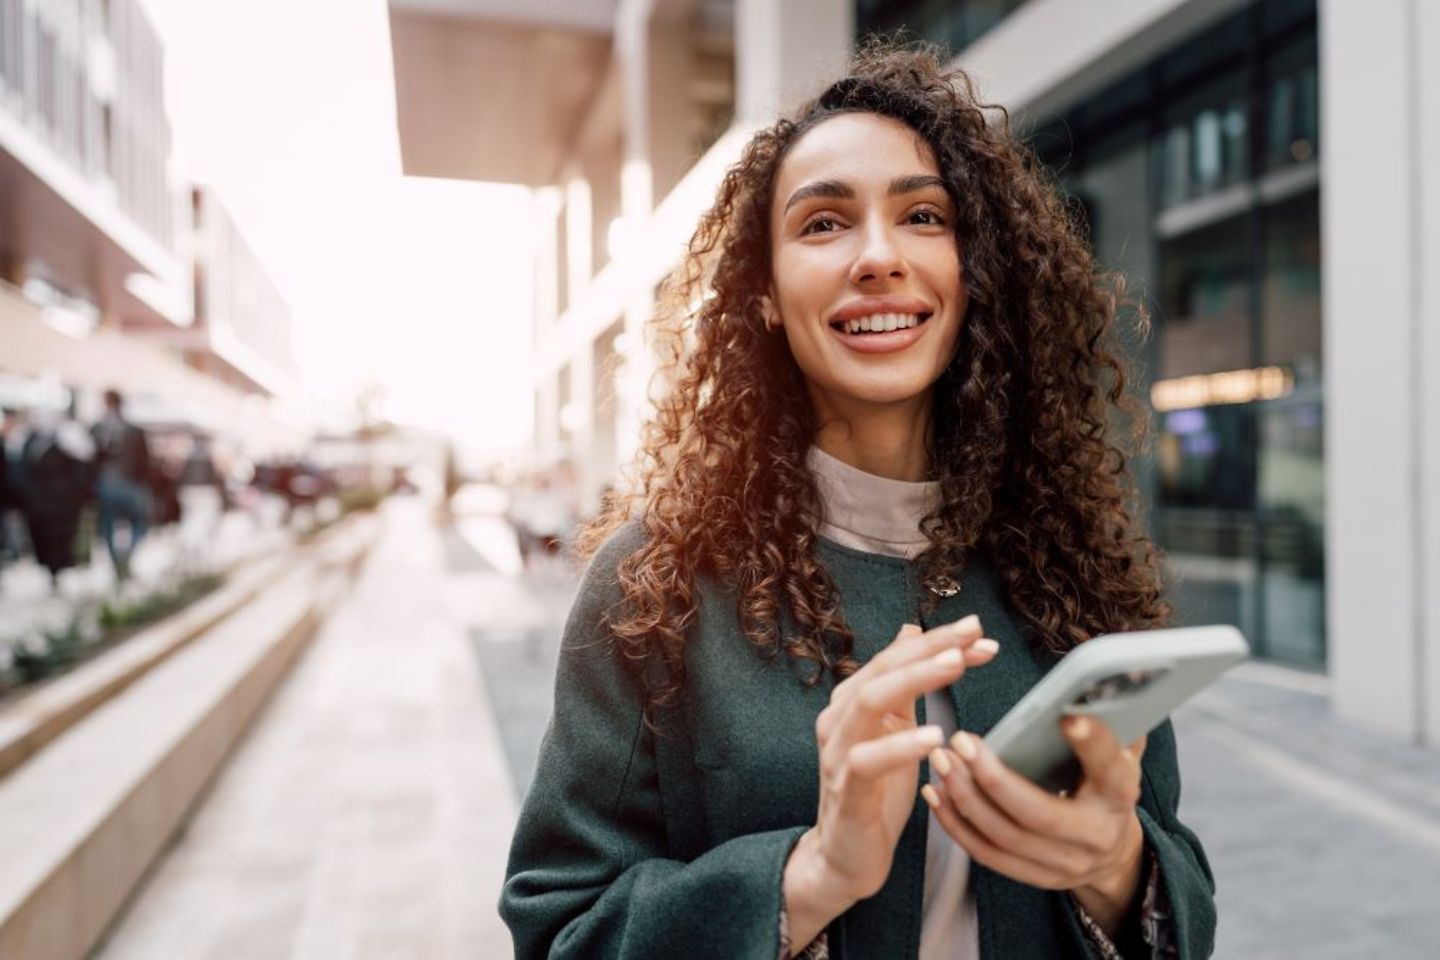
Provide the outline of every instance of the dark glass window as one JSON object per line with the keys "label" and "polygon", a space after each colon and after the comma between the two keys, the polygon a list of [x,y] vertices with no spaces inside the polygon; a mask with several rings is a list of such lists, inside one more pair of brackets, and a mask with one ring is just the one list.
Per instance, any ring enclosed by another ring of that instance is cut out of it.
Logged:
{"label": "dark glass window", "polygon": [[1169,557],[1176,582],[1170,593],[1181,623],[1230,622],[1240,626],[1261,656],[1314,666],[1324,664],[1323,420],[1316,24],[1314,0],[1270,0],[1250,4],[1057,117],[1033,135],[1032,145],[1082,210],[1099,266],[1121,271],[1152,312],[1154,334],[1146,343],[1124,343],[1156,407],[1151,454],[1133,465],[1150,505],[1151,532]]}
{"label": "dark glass window", "polygon": [[1316,45],[1313,37],[1306,37],[1302,41],[1279,52],[1267,66],[1267,81],[1263,105],[1266,115],[1266,134],[1264,148],[1264,163],[1271,169],[1315,160],[1319,147],[1318,96],[1318,70],[1316,60]]}
{"label": "dark glass window", "polygon": [[1025,0],[885,0],[857,0],[856,13],[857,33],[861,36],[902,31],[943,45],[957,53],[994,27],[1023,4]]}
{"label": "dark glass window", "polygon": [[1173,378],[1243,369],[1251,366],[1251,265],[1247,245],[1248,219],[1241,215],[1160,243],[1159,262],[1161,289],[1159,327],[1159,378]]}
{"label": "dark glass window", "polygon": [[1265,209],[1264,216],[1264,255],[1262,284],[1261,365],[1284,365],[1293,371],[1298,385],[1319,380],[1322,354],[1321,319],[1321,242],[1318,191],[1312,191]]}
{"label": "dark glass window", "polygon": [[1247,77],[1241,73],[1230,75],[1201,92],[1166,109],[1162,119],[1163,131],[1155,142],[1156,167],[1160,204],[1164,208],[1207,195],[1245,180],[1249,174],[1249,133]]}

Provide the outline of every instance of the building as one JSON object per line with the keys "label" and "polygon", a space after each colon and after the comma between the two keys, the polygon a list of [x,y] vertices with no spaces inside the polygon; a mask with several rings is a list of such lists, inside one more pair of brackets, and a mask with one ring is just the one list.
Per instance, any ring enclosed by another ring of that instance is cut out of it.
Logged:
{"label": "building", "polygon": [[[946,43],[1083,208],[1101,264],[1124,272],[1151,312],[1155,332],[1131,357],[1157,415],[1154,452],[1137,466],[1154,535],[1175,561],[1175,601],[1188,622],[1237,622],[1262,658],[1326,673],[1340,715],[1416,741],[1440,744],[1440,384],[1424,372],[1440,367],[1440,274],[1422,268],[1440,247],[1440,70],[1440,8],[1419,0],[1062,0],[619,2],[608,19],[597,4],[549,2],[530,13],[498,0],[390,0],[402,146],[407,173],[509,180],[536,186],[537,215],[550,225],[536,251],[535,406],[537,458],[575,457],[592,493],[632,449],[649,371],[641,332],[655,288],[749,131],[832,72],[857,35],[903,29]],[[585,50],[544,81],[523,80],[484,44],[502,44],[530,64],[567,42]],[[445,93],[513,82],[524,95],[475,98]],[[420,117],[444,117],[422,134]]]}
{"label": "building", "polygon": [[[824,76],[842,67],[852,44],[852,6],[842,0],[624,0],[610,4],[581,0],[528,4],[498,0],[390,0],[390,14],[402,159],[406,174],[515,182],[534,186],[536,219],[544,225],[535,253],[534,341],[536,457],[541,465],[572,458],[579,468],[587,507],[595,507],[600,489],[632,454],[653,363],[643,335],[658,285],[676,264],[696,220],[713,198],[715,186],[754,126],[818,88]],[[485,97],[455,96],[455,90],[490,90]]]}
{"label": "building", "polygon": [[316,409],[298,393],[289,343],[289,310],[213,194],[183,187],[170,171],[171,135],[163,98],[163,47],[139,0],[0,0],[0,344],[0,408],[71,404],[86,418],[98,415],[101,391],[114,386],[126,393],[132,417],[149,425],[218,432],[257,454],[299,446]]}
{"label": "building", "polygon": [[162,52],[158,37],[136,0],[74,0],[45,4],[0,0],[0,275],[13,297],[16,290],[49,311],[48,320],[77,335],[132,319],[182,325],[189,321],[183,232],[169,170],[170,132],[163,105]]}
{"label": "building", "polygon": [[125,323],[125,331],[163,343],[181,356],[189,366],[243,393],[282,396],[296,392],[297,371],[292,344],[290,307],[216,193],[205,186],[190,188],[193,322],[181,329],[136,321]]}

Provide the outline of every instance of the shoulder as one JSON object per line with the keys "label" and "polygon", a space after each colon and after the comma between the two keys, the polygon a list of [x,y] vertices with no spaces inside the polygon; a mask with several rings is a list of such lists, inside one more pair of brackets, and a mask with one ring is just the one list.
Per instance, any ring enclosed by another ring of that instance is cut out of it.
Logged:
{"label": "shoulder", "polygon": [[648,538],[643,521],[640,517],[633,517],[610,533],[589,558],[581,577],[575,607],[593,613],[607,609],[622,598],[619,570],[622,563],[644,546]]}
{"label": "shoulder", "polygon": [[613,573],[623,561],[641,549],[649,539],[642,516],[635,516],[630,518],[610,533],[592,555],[587,565],[587,576],[606,572]]}

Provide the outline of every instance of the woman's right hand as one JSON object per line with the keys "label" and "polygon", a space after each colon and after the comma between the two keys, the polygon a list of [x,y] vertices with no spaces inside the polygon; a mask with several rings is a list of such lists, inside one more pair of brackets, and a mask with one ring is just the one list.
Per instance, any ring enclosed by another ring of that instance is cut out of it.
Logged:
{"label": "woman's right hand", "polygon": [[802,837],[786,866],[784,883],[793,943],[804,944],[847,907],[878,892],[889,875],[897,842],[913,809],[918,788],[919,761],[944,740],[939,726],[917,727],[915,700],[955,682],[968,667],[987,664],[999,649],[995,641],[982,638],[980,620],[974,616],[924,632],[907,623],[892,643],[834,689],[829,703],[816,720],[820,775],[818,824]]}

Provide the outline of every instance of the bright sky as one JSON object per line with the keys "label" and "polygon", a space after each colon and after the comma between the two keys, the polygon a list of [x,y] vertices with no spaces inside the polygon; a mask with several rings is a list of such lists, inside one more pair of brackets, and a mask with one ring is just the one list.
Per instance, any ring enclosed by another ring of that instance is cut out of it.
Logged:
{"label": "bright sky", "polygon": [[519,444],[529,435],[532,408],[528,370],[530,335],[529,191],[517,187],[402,177],[400,173],[386,0],[143,0],[166,46],[166,94],[174,138],[173,162],[178,176],[214,187],[292,308],[296,354],[306,385],[344,406],[366,380],[377,380],[389,395],[385,413],[394,420],[447,430],[477,452]]}

